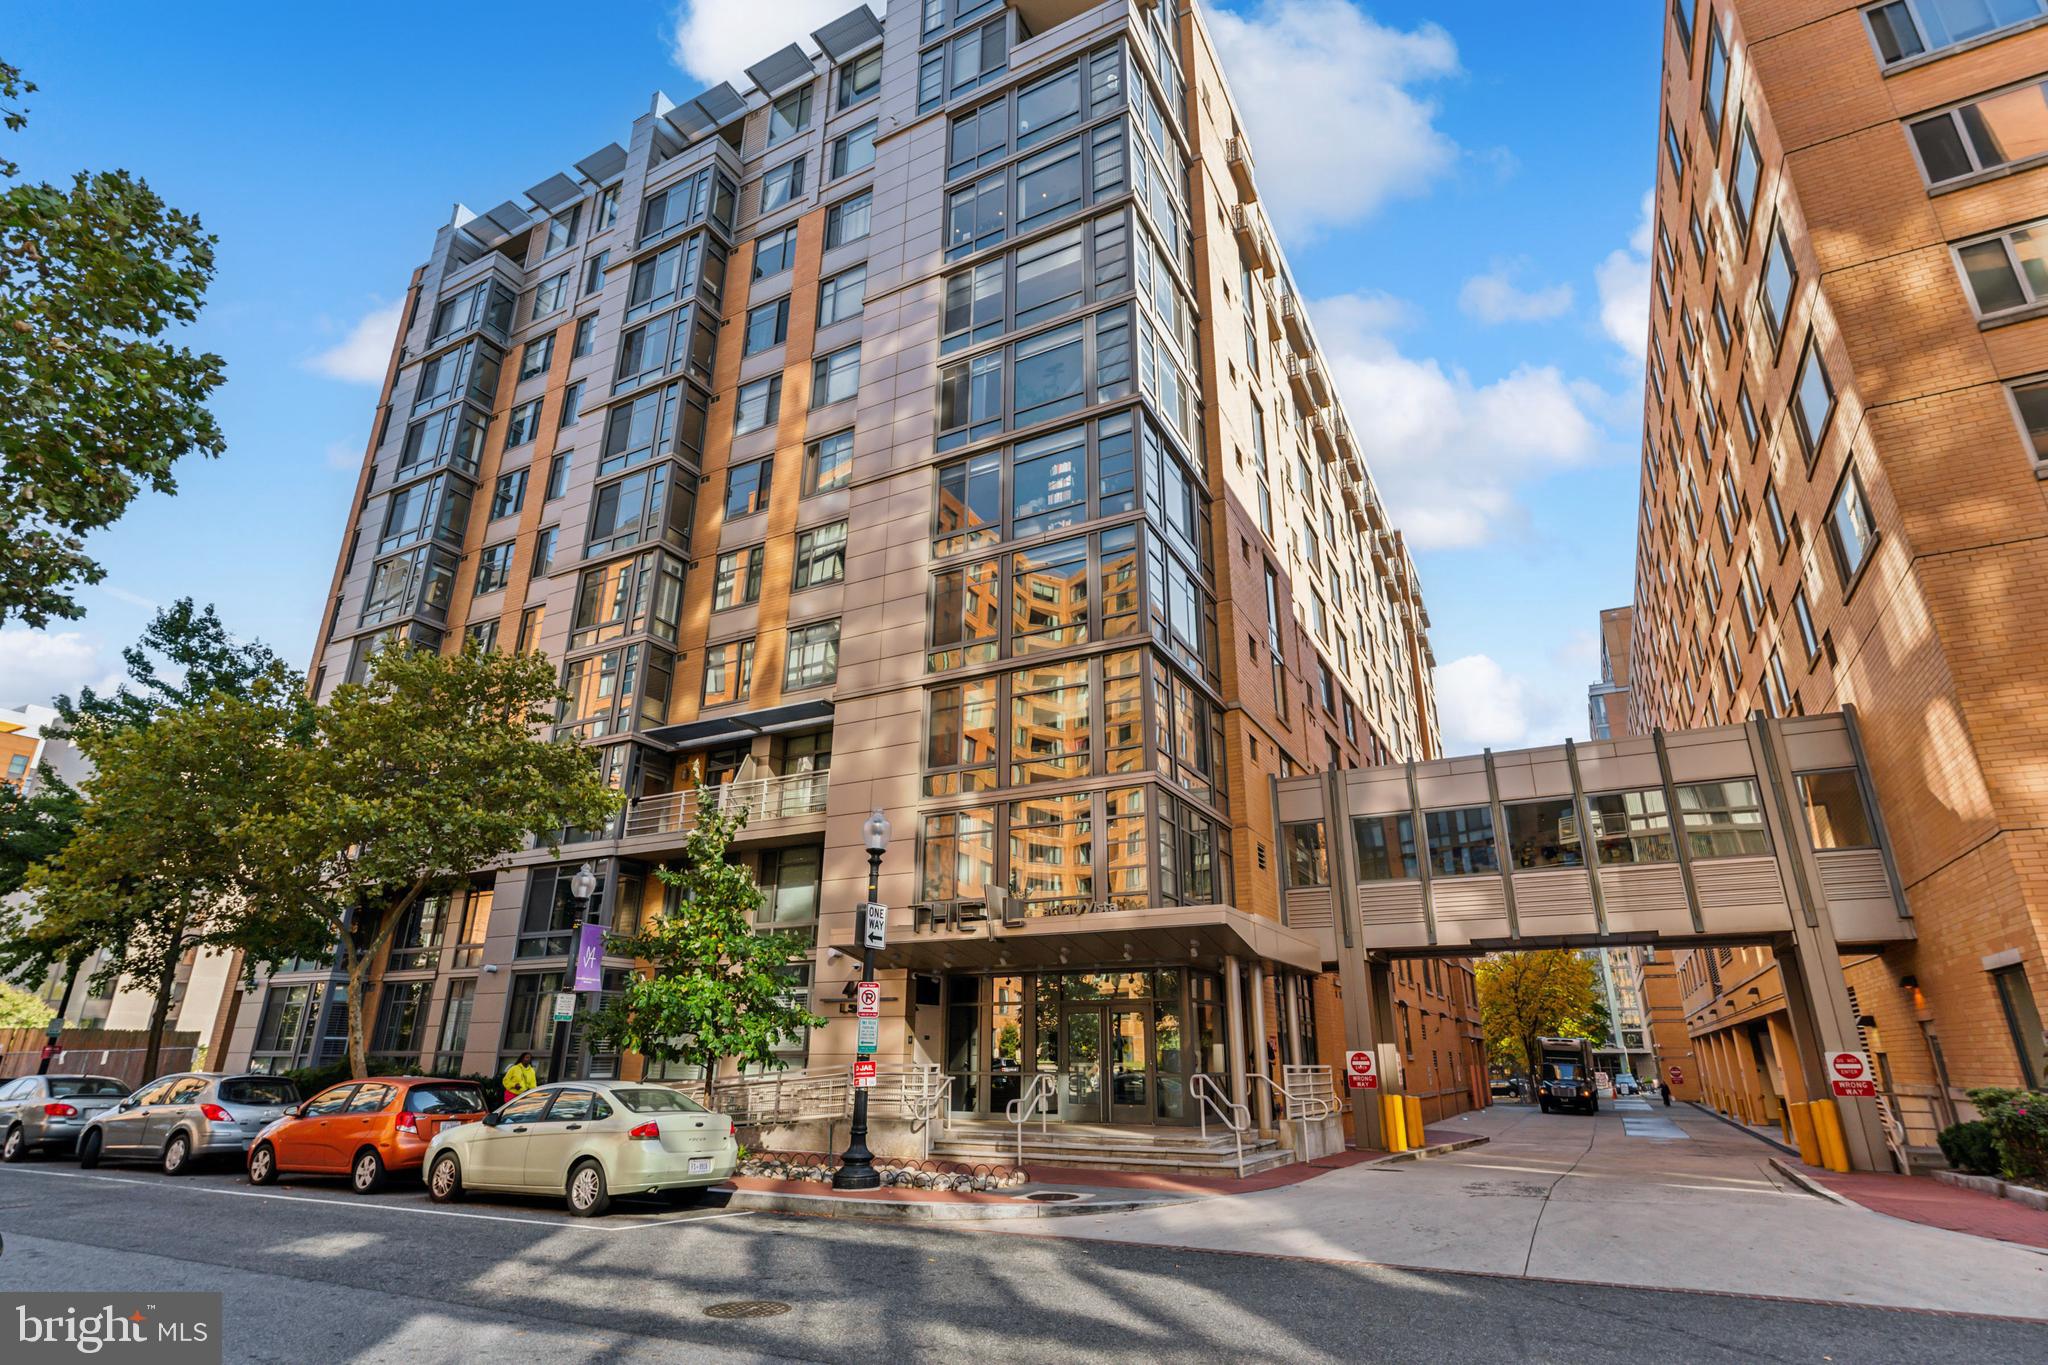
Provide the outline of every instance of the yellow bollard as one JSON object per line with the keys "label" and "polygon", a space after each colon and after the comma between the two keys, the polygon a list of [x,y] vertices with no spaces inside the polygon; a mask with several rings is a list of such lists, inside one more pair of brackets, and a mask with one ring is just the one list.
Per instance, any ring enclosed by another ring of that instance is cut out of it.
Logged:
{"label": "yellow bollard", "polygon": [[1410,1147],[1419,1149],[1427,1145],[1425,1129],[1419,1097],[1412,1095],[1404,1096],[1405,1106],[1405,1116],[1404,1132]]}
{"label": "yellow bollard", "polygon": [[1795,1144],[1803,1163],[1812,1166],[1823,1166],[1823,1158],[1810,1102],[1796,1102],[1788,1106]]}
{"label": "yellow bollard", "polygon": [[1846,1173],[1849,1169],[1840,1116],[1833,1100],[1825,1099],[1813,1102],[1813,1115],[1825,1168],[1831,1172]]}
{"label": "yellow bollard", "polygon": [[1404,1130],[1405,1110],[1400,1095],[1382,1095],[1382,1114],[1386,1149],[1390,1152],[1401,1152],[1407,1149]]}

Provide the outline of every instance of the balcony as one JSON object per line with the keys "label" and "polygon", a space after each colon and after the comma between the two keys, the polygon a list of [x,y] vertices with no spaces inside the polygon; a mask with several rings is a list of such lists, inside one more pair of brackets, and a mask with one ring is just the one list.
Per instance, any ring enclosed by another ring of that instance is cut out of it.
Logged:
{"label": "balcony", "polygon": [[[1310,357],[1307,363],[1308,371],[1308,381],[1315,403],[1320,406],[1327,406],[1333,401],[1334,391],[1325,365],[1316,357]],[[1332,422],[1341,420],[1331,416]]]}
{"label": "balcony", "polygon": [[1228,140],[1226,158],[1230,173],[1241,200],[1247,203],[1254,203],[1258,198],[1254,181],[1251,157],[1248,143],[1242,137],[1234,137]]}
{"label": "balcony", "polygon": [[1258,211],[1254,206],[1247,204],[1238,204],[1231,207],[1231,218],[1238,245],[1246,257],[1251,260],[1261,260],[1260,241],[1262,235]]}
{"label": "balcony", "polygon": [[1309,426],[1313,442],[1318,452],[1326,463],[1335,464],[1338,458],[1331,417],[1325,413],[1320,413],[1310,419]]}
{"label": "balcony", "polygon": [[1300,406],[1305,409],[1312,409],[1318,406],[1314,401],[1308,375],[1311,362],[1297,355],[1288,359],[1286,363],[1287,375],[1293,395]]}
{"label": "balcony", "polygon": [[1288,338],[1296,351],[1304,357],[1314,353],[1314,341],[1308,326],[1305,310],[1297,298],[1290,294],[1284,300],[1282,315]]}
{"label": "balcony", "polygon": [[1288,297],[1282,286],[1275,284],[1267,287],[1267,306],[1264,310],[1268,340],[1277,343],[1284,337],[1281,315],[1283,301]]}
{"label": "balcony", "polygon": [[[808,772],[726,783],[714,790],[714,807],[725,814],[744,814],[749,830],[784,821],[824,815],[829,791],[829,772]],[[700,808],[698,791],[692,789],[636,799],[625,815],[624,837],[683,833],[694,827]]]}

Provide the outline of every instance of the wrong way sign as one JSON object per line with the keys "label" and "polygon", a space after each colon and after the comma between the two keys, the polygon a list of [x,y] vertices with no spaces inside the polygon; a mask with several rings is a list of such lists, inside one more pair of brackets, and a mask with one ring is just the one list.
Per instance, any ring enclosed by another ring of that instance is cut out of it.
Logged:
{"label": "wrong way sign", "polygon": [[1346,1055],[1346,1070],[1349,1089],[1377,1089],[1379,1082],[1373,1053],[1365,1050],[1351,1050]]}
{"label": "wrong way sign", "polygon": [[1836,1098],[1874,1098],[1876,1094],[1875,1083],[1867,1057],[1862,1052],[1830,1052],[1827,1063],[1832,1092]]}

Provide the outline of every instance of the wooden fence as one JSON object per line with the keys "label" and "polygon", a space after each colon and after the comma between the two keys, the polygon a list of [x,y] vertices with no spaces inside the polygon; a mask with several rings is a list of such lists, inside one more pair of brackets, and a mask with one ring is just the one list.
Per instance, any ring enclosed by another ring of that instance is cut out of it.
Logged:
{"label": "wooden fence", "polygon": [[[147,1046],[146,1030],[68,1029],[59,1038],[62,1054],[52,1059],[49,1071],[108,1076],[135,1088],[153,1077],[141,1075]],[[0,1077],[12,1078],[37,1072],[41,1064],[41,1052],[48,1038],[41,1029],[0,1030]],[[165,1031],[154,1074],[160,1075],[198,1068],[203,1041],[197,1033]]]}

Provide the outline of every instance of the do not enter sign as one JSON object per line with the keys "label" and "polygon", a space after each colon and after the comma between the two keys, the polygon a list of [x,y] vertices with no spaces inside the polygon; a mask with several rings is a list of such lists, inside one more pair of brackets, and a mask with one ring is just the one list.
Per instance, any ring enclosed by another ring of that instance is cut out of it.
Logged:
{"label": "do not enter sign", "polygon": [[1837,1098],[1874,1098],[1877,1092],[1867,1058],[1861,1052],[1833,1052],[1828,1056],[1828,1068],[1832,1091]]}
{"label": "do not enter sign", "polygon": [[1346,1067],[1349,1089],[1378,1089],[1375,1058],[1371,1051],[1354,1050],[1347,1053]]}

